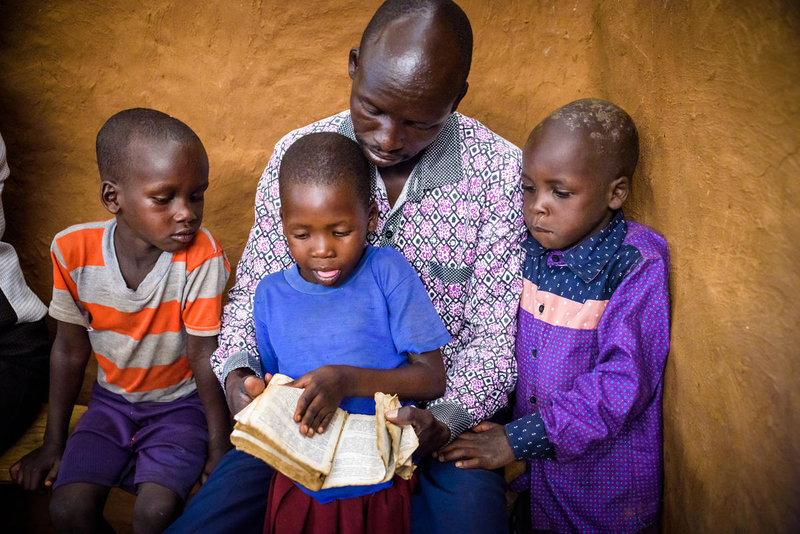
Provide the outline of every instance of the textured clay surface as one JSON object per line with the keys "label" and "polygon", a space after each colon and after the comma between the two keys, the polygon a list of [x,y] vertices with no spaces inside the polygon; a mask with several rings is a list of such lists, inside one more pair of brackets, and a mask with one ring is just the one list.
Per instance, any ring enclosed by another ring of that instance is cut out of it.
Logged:
{"label": "textured clay surface", "polygon": [[[614,100],[632,114],[640,129],[643,153],[626,213],[631,217],[666,235],[672,251],[673,346],[666,374],[664,533],[800,532],[800,348],[800,276],[797,232],[800,227],[800,10],[794,1],[678,2],[664,0],[598,1],[461,0],[475,30],[475,53],[470,90],[460,109],[520,145],[530,129],[552,109],[577,98],[593,96]],[[348,104],[347,54],[379,2],[356,0],[259,1],[119,0],[5,0],[0,9],[0,130],[6,139],[12,176],[3,195],[8,221],[7,239],[17,247],[31,287],[49,302],[51,279],[48,246],[54,234],[70,224],[107,217],[99,202],[93,138],[107,116],[134,105],[153,107],[175,115],[195,129],[209,151],[212,173],[204,222],[224,244],[233,263],[237,262],[252,222],[255,185],[276,141],[287,131],[344,109]]]}

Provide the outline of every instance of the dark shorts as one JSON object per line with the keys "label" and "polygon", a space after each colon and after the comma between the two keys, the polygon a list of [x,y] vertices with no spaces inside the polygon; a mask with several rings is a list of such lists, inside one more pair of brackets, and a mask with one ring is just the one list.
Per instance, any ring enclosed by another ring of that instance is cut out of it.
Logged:
{"label": "dark shorts", "polygon": [[171,489],[185,500],[201,473],[206,459],[208,435],[206,418],[197,392],[183,398],[169,402],[143,402],[133,403],[95,384],[87,409],[67,443],[54,488],[71,483],[91,483],[109,487],[118,487],[135,494],[137,485],[148,481]]}

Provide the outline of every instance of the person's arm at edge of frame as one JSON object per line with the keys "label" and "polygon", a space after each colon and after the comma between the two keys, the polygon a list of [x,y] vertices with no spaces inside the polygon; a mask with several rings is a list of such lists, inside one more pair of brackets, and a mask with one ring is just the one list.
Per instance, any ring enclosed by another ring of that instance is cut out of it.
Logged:
{"label": "person's arm at edge of frame", "polygon": [[[508,394],[513,389],[516,382],[516,364],[514,358],[514,341],[516,330],[516,317],[521,291],[521,259],[519,244],[524,236],[524,228],[521,209],[521,187],[519,181],[520,158],[509,158],[509,165],[516,165],[515,177],[504,184],[504,193],[496,204],[509,203],[508,213],[503,218],[492,218],[483,229],[489,234],[486,246],[495,252],[495,262],[487,267],[487,274],[480,279],[471,284],[473,294],[479,284],[485,286],[489,295],[497,283],[505,287],[504,294],[493,298],[490,307],[498,325],[504,317],[510,323],[499,332],[476,321],[476,332],[472,340],[453,356],[451,365],[447,372],[447,388],[444,396],[434,401],[424,410],[408,406],[401,408],[397,413],[387,412],[387,419],[398,424],[412,424],[417,432],[420,442],[418,455],[423,456],[439,449],[479,422],[491,416],[507,404]],[[458,393],[452,390],[450,386],[453,377],[461,373],[466,373],[469,362],[477,360],[482,361],[488,357],[496,363],[504,359],[508,373],[505,381],[498,375],[499,382],[482,391],[470,391],[480,397],[475,406],[469,407],[460,401]],[[502,282],[502,273],[511,265],[518,272],[510,283]],[[476,311],[477,304],[466,307],[464,314]],[[502,310],[498,315],[493,304],[503,302]],[[501,211],[493,205],[486,208],[495,214]],[[501,392],[495,399],[488,393],[492,391]],[[505,231],[499,233],[495,231],[500,225],[505,226]],[[493,274],[493,266],[498,266],[498,275]]]}
{"label": "person's arm at edge of frame", "polygon": [[224,394],[210,366],[210,358],[217,345],[217,336],[197,336],[189,334],[187,338],[187,351],[189,363],[195,378],[198,392],[207,420],[209,437],[207,459],[201,477],[201,483],[204,483],[210,473],[224,454],[232,447],[229,437],[231,431],[230,418]]}
{"label": "person's arm at edge of frame", "polygon": [[47,422],[42,446],[31,452],[10,468],[11,479],[25,490],[41,490],[52,485],[57,477],[63,452],[66,444],[71,414],[82,385],[86,366],[91,354],[91,346],[86,328],[81,325],[58,321],[56,338],[51,350],[50,365],[50,386]]}

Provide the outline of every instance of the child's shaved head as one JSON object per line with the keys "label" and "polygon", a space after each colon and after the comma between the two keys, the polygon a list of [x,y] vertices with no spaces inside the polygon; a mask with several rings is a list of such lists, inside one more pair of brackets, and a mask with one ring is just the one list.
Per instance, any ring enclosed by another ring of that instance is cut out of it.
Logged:
{"label": "child's shaved head", "polygon": [[554,111],[531,131],[528,141],[528,145],[542,137],[543,129],[555,126],[562,130],[568,135],[580,135],[596,157],[604,163],[599,171],[606,175],[597,177],[612,180],[621,176],[632,178],[638,160],[639,150],[638,133],[633,120],[623,109],[612,103],[598,99],[588,98],[572,102]]}
{"label": "child's shaved head", "polygon": [[285,197],[285,192],[295,184],[332,186],[337,187],[344,186],[355,194],[360,204],[367,210],[371,204],[371,184],[370,165],[358,144],[345,136],[332,132],[321,132],[307,135],[299,139],[288,148],[281,162],[279,174],[279,188],[281,197]]}
{"label": "child's shaved head", "polygon": [[98,133],[96,143],[97,159],[101,180],[122,183],[129,173],[132,163],[131,145],[134,141],[145,142],[156,142],[175,141],[185,145],[196,144],[199,159],[198,164],[208,169],[208,161],[206,152],[200,140],[193,130],[179,120],[164,113],[149,108],[135,108],[121,111],[109,118]]}
{"label": "child's shaved head", "polygon": [[450,0],[387,0],[378,9],[368,24],[362,36],[360,47],[364,49],[366,45],[377,39],[388,24],[400,18],[411,15],[424,14],[428,15],[456,40],[460,52],[459,67],[462,79],[460,85],[465,82],[470,71],[473,45],[473,38],[472,29],[468,18],[462,9],[456,4]]}

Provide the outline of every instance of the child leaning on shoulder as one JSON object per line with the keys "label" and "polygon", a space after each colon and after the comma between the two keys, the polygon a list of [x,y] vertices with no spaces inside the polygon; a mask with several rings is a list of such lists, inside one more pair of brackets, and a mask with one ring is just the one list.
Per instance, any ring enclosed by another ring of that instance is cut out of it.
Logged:
{"label": "child leaning on shoulder", "polygon": [[456,461],[457,467],[494,469],[518,460],[527,460],[526,472],[513,486],[521,492],[516,507],[516,532],[545,531],[564,533],[624,533],[655,532],[661,495],[661,409],[664,365],[669,348],[668,253],[666,240],[647,227],[626,220],[621,208],[628,193],[639,150],[637,129],[629,115],[618,106],[598,99],[583,99],[557,109],[532,131],[523,152],[524,217],[529,233],[522,245],[525,256],[516,348],[518,372],[514,421],[504,426],[482,423],[437,453],[441,461]]}
{"label": "child leaning on shoulder", "polygon": [[[377,205],[371,198],[370,167],[357,143],[337,133],[313,133],[299,139],[285,153],[279,174],[282,225],[295,266],[267,276],[257,286],[253,310],[258,348],[266,381],[276,372],[295,378],[293,386],[305,388],[293,415],[301,433],[309,437],[325,431],[338,406],[351,413],[375,414],[374,393],[397,394],[403,400],[433,400],[444,394],[445,376],[441,350],[451,339],[416,272],[401,253],[390,247],[378,248],[367,245],[367,234],[377,228]],[[311,491],[276,472],[270,490],[265,532],[346,532],[407,533],[409,529],[410,497],[414,482],[395,477],[387,483],[365,486],[352,486]]]}
{"label": "child leaning on shoulder", "polygon": [[[201,224],[209,170],[206,152],[197,135],[181,121],[152,109],[136,108],[117,113],[104,124],[96,139],[102,203],[115,217],[107,221],[75,225],[57,234],[51,246],[55,282],[49,314],[57,320],[57,335],[51,354],[51,380],[48,418],[43,445],[11,468],[14,480],[27,489],[53,486],[50,510],[53,523],[58,531],[100,531],[107,527],[101,513],[110,488],[117,486],[137,494],[132,518],[135,532],[161,532],[178,516],[193,485],[202,475],[206,476],[229,447],[229,416],[221,388],[211,370],[209,359],[216,346],[222,295],[230,268],[219,243]],[[72,435],[67,440],[68,422],[92,351],[100,365],[88,407]]]}

